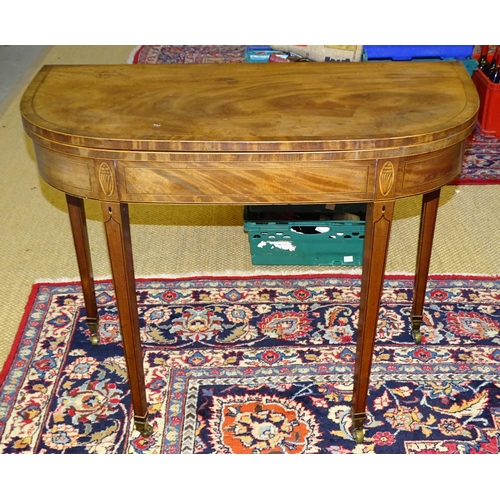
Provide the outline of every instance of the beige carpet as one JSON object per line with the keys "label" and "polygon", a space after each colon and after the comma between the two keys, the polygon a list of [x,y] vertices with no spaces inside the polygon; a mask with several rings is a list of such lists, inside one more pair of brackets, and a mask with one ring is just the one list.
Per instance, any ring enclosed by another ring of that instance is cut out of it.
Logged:
{"label": "beige carpet", "polygon": [[[23,131],[19,111],[21,93],[42,64],[125,63],[134,46],[55,46],[27,72],[15,95],[10,96],[10,104],[3,107],[0,119],[0,251],[0,367],[4,364],[15,336],[33,283],[46,280],[79,279],[77,270],[64,196],[44,183],[38,176],[31,143]],[[174,206],[131,206],[132,233],[136,276],[209,274],[213,275],[288,274],[312,272],[359,271],[359,268],[290,267],[252,266],[247,236],[242,229],[242,208],[205,206]],[[443,189],[430,273],[479,274],[500,274],[500,192],[500,186],[451,186]],[[388,272],[414,272],[421,198],[397,201],[387,268]],[[98,203],[86,202],[90,242],[93,254],[94,272],[97,278],[111,276]]]}

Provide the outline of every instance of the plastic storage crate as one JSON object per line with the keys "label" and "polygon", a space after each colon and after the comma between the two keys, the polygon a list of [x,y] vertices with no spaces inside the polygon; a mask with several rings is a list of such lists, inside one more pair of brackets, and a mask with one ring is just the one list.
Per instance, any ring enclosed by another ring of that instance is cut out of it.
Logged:
{"label": "plastic storage crate", "polygon": [[478,116],[477,125],[480,133],[487,137],[500,137],[500,84],[496,84],[491,82],[482,71],[478,70],[473,73],[472,78],[477,90],[480,100],[480,106]]}
{"label": "plastic storage crate", "polygon": [[246,46],[245,50],[245,54],[244,58],[246,63],[268,63],[270,55],[279,51],[273,50],[270,46],[264,45],[252,45],[250,46]]}
{"label": "plastic storage crate", "polygon": [[471,57],[473,52],[474,46],[464,45],[364,45],[363,47],[367,57],[369,60],[376,59],[409,60],[416,58],[439,58],[444,59],[448,58],[461,59]]}
{"label": "plastic storage crate", "polygon": [[[276,216],[276,220],[261,220],[262,214],[245,207],[244,212],[244,228],[248,234],[252,260],[253,265],[310,265],[333,266],[362,266],[362,261],[364,244],[365,220],[319,220],[304,220],[302,216],[311,214],[303,214],[300,218],[295,220],[280,218],[278,213],[271,213],[266,215]],[[357,210],[361,206],[361,211],[366,215],[366,205],[356,205]],[[319,214],[312,214],[315,218]]]}

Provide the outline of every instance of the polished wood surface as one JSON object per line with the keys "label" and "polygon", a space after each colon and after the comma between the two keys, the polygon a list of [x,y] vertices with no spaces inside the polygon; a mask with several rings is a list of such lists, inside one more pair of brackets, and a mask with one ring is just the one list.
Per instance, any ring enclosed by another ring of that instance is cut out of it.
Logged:
{"label": "polished wood surface", "polygon": [[414,295],[412,307],[412,335],[418,344],[421,340],[420,328],[423,320],[423,313],[427,278],[430,266],[432,245],[439,204],[440,191],[439,189],[429,193],[425,193],[423,196],[418,245],[416,275],[414,287]]}
{"label": "polished wood surface", "polygon": [[439,64],[376,62],[367,64],[329,63],[274,65],[209,65],[162,65],[98,66],[46,66],[39,74],[23,100],[22,112],[29,129],[47,139],[80,147],[143,151],[342,151],[402,148],[412,145],[421,146],[414,153],[435,149],[431,144],[468,129],[475,113],[475,88],[461,63]]}
{"label": "polished wood surface", "polygon": [[86,321],[95,342],[97,341],[97,334],[98,316],[97,305],[95,299],[95,290],[91,256],[88,237],[84,204],[83,199],[74,197],[67,194],[66,197],[69,216],[72,229],[74,243],[77,256],[77,261],[82,282],[82,289],[86,306]]}
{"label": "polished wood surface", "polygon": [[[43,68],[23,97],[21,108],[25,128],[34,141],[40,174],[52,186],[79,197],[149,203],[319,203],[326,194],[332,202],[343,200],[346,190],[355,201],[369,201],[375,198],[376,163],[391,158],[396,198],[431,191],[452,180],[461,169],[462,143],[473,127],[477,105],[476,90],[461,63],[375,63],[354,65],[347,63],[310,65],[249,65],[87,66],[48,66]],[[107,182],[114,184],[110,192],[104,187]]]}
{"label": "polished wood surface", "polygon": [[418,330],[424,302],[440,188],[459,174],[462,164],[465,140],[474,128],[479,102],[475,87],[461,62],[372,62],[368,63],[133,65],[97,66],[44,66],[26,90],[20,106],[25,130],[33,141],[40,175],[47,183],[66,193],[87,308],[93,315],[91,266],[84,222],[83,204],[74,200],[88,198],[101,201],[137,427],[146,436],[151,430],[148,425],[128,213],[128,203],[279,204],[368,202],[353,398],[353,436],[362,441],[362,431],[379,307],[395,199],[424,193],[416,278],[413,330]]}
{"label": "polished wood surface", "polygon": [[139,333],[139,322],[130,232],[128,205],[108,202],[101,205],[111,265],[118,311],[122,332],[135,332],[134,336],[126,333],[122,335],[123,346],[129,381],[130,389],[134,399],[134,410],[136,419],[145,420],[148,414],[144,376],[142,370],[142,355],[141,341]]}

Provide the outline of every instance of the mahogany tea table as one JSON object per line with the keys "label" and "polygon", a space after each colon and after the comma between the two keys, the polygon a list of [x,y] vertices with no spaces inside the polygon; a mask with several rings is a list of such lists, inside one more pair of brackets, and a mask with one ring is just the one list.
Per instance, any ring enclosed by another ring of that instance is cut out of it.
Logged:
{"label": "mahogany tea table", "polygon": [[393,211],[397,198],[423,195],[412,314],[412,335],[418,343],[440,190],[461,172],[465,140],[474,128],[479,102],[474,84],[462,63],[455,62],[395,62],[280,64],[101,65],[45,65],[27,87],[20,106],[25,131],[33,141],[39,173],[46,182],[66,195],[87,313],[87,321],[94,343],[98,343],[98,316],[83,199],[98,200],[101,204],[126,360],[136,428],[145,436],[151,434],[146,396],[128,210],[129,203],[170,204],[224,204],[237,205],[367,203],[361,291],[352,403],[353,437],[362,443],[368,389]]}

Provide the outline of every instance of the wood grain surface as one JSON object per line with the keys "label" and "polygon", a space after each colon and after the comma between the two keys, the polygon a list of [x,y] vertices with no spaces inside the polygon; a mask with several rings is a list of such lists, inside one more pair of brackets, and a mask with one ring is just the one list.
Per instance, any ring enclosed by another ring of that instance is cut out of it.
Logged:
{"label": "wood grain surface", "polygon": [[424,145],[466,130],[474,119],[478,105],[477,92],[461,62],[418,63],[394,62],[342,63],[242,65],[207,64],[163,65],[45,66],[25,92],[21,106],[26,128],[36,135],[65,144],[104,149],[124,149],[148,151],[319,151],[394,148],[415,144]]}
{"label": "wood grain surface", "polygon": [[[463,152],[462,142],[472,132],[478,107],[477,90],[460,62],[395,63],[348,63],[211,65],[207,64],[180,65],[44,66],[27,89],[20,105],[26,131],[33,140],[40,174],[51,186],[78,197],[134,203],[222,203],[237,204],[345,202],[404,197],[431,191],[451,181],[460,171]],[[387,193],[381,180],[391,184]]]}

